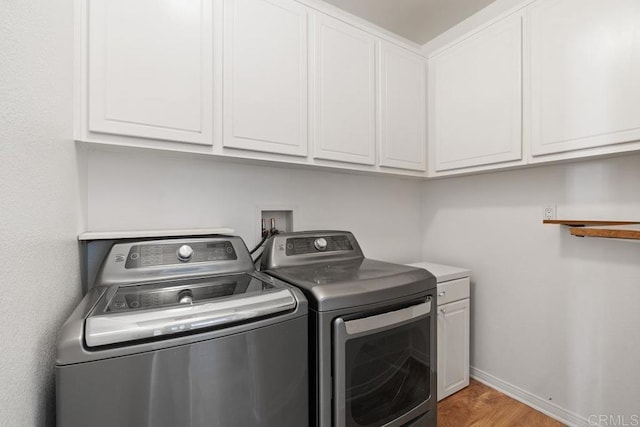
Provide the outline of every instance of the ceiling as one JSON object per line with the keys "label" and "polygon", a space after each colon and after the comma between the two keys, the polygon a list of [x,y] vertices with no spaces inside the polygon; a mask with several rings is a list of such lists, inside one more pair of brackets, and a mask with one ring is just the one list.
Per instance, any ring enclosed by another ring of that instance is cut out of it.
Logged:
{"label": "ceiling", "polygon": [[324,0],[329,3],[421,45],[455,25],[491,3],[494,0]]}

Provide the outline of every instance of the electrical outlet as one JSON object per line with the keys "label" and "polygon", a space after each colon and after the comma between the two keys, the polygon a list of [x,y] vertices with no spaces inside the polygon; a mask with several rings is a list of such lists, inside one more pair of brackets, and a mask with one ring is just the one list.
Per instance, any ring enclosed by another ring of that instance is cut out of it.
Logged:
{"label": "electrical outlet", "polygon": [[552,220],[556,219],[556,207],[557,206],[549,204],[551,205],[545,205],[543,209],[543,220]]}

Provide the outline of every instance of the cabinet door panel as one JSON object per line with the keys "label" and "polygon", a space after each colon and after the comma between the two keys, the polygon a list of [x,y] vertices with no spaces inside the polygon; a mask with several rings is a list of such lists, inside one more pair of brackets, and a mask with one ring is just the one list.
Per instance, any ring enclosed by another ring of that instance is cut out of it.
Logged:
{"label": "cabinet door panel", "polygon": [[298,3],[287,0],[227,0],[224,4],[224,108],[223,119],[224,147],[230,147],[293,155],[305,156],[307,152],[307,36],[306,9]]}
{"label": "cabinet door panel", "polygon": [[469,339],[470,317],[470,299],[465,299],[456,302],[443,305],[438,307],[438,318],[437,322],[438,328],[438,401],[465,387],[469,384]]}
{"label": "cabinet door panel", "polygon": [[522,87],[521,83],[522,39],[522,15],[516,14],[503,19],[462,41],[430,59],[429,72],[431,101],[429,115],[429,144],[433,144],[434,168],[439,171],[518,160],[522,158]]}
{"label": "cabinet door panel", "polygon": [[89,47],[88,72],[89,131],[205,144],[212,144],[212,12],[210,0],[198,2],[159,2],[148,0],[132,2],[121,0],[96,0],[89,3]]}
{"label": "cabinet door panel", "polygon": [[375,59],[376,38],[365,32],[326,15],[318,14],[313,18],[312,67],[314,71],[313,108],[314,157],[318,158],[373,165],[375,161]]}
{"label": "cabinet door panel", "polygon": [[546,0],[534,3],[530,9],[531,29],[531,71],[532,155],[541,155],[626,142],[640,139],[640,42],[638,31],[640,20],[640,2],[633,0]]}
{"label": "cabinet door panel", "polygon": [[426,169],[426,80],[426,62],[424,58],[399,47],[386,43],[381,43],[380,53],[380,164],[384,166],[423,171]]}

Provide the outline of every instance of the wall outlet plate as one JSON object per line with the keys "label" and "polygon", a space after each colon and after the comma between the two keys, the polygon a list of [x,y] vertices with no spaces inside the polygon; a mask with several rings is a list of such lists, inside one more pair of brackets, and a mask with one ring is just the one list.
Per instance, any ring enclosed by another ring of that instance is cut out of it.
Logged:
{"label": "wall outlet plate", "polygon": [[543,220],[552,220],[556,219],[556,205],[554,204],[548,204],[543,207]]}

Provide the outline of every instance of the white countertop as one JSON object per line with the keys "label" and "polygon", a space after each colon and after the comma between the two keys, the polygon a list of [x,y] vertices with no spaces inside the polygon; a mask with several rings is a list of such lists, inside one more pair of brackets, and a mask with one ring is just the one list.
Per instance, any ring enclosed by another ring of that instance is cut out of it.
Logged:
{"label": "white countertop", "polygon": [[426,269],[436,277],[437,283],[439,283],[462,278],[471,276],[471,270],[463,268],[452,266],[428,262],[420,262],[418,263],[406,264],[410,266]]}

